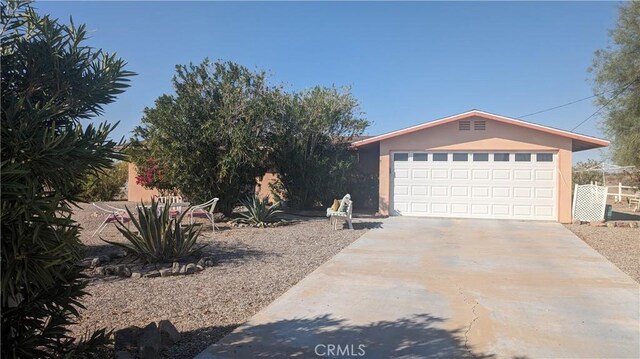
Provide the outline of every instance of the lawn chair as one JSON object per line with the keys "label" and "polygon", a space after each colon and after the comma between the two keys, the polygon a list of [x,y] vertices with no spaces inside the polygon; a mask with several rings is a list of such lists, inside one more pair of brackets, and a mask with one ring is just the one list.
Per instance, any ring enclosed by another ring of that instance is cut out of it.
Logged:
{"label": "lawn chair", "polygon": [[[168,202],[170,204],[177,203],[182,203],[184,199],[180,196],[157,196],[156,199],[160,205],[158,207],[160,212]],[[177,218],[182,211],[182,207],[180,206],[178,207],[171,207],[169,211],[170,218]]]}
{"label": "lawn chair", "polygon": [[128,224],[131,220],[126,210],[121,209],[102,203],[104,204],[99,205],[95,203],[92,203],[93,206],[105,214],[105,218],[96,231],[92,234],[91,239],[97,234],[101,233],[107,225],[111,223],[115,223],[119,221]]}
{"label": "lawn chair", "polygon": [[331,224],[333,224],[335,230],[337,226],[338,221],[342,218],[348,222],[349,229],[353,230],[352,219],[352,203],[351,198],[349,194],[346,194],[340,202],[339,208],[335,211],[328,207],[326,215],[329,219]]}
{"label": "lawn chair", "polygon": [[219,201],[219,198],[214,198],[202,204],[192,206],[188,213],[190,220],[190,224],[193,224],[193,217],[200,218],[207,218],[211,222],[212,226],[212,230],[215,231],[216,227],[214,220],[214,211],[218,201]]}
{"label": "lawn chair", "polygon": [[633,208],[633,211],[638,212],[640,211],[640,191],[639,191],[633,196],[631,196],[627,197],[630,209],[631,208]]}

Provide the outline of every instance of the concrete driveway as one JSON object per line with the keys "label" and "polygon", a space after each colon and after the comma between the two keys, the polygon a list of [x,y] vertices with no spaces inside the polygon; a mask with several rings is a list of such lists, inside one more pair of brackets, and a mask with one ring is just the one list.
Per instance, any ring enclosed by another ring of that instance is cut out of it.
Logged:
{"label": "concrete driveway", "polygon": [[640,358],[640,288],[638,284],[558,223],[394,217],[380,222],[382,228],[371,230],[307,277],[232,333],[200,354],[197,358],[313,357],[420,358]]}

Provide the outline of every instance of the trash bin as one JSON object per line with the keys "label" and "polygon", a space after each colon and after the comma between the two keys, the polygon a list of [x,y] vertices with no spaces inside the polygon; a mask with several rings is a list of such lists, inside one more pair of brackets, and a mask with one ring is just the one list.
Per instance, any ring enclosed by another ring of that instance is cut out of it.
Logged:
{"label": "trash bin", "polygon": [[612,219],[613,215],[612,205],[606,205],[605,210],[605,219],[608,220]]}

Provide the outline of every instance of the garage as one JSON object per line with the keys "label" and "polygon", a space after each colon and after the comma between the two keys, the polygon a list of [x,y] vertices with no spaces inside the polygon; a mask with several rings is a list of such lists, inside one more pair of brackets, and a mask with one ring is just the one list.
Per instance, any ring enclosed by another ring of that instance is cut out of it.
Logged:
{"label": "garage", "polygon": [[417,216],[506,219],[555,220],[557,211],[556,203],[556,165],[554,160],[555,154],[550,152],[427,152],[418,151],[414,152],[392,152],[392,214]]}
{"label": "garage", "polygon": [[568,131],[478,110],[466,112],[356,141],[352,145],[357,152],[361,172],[377,175],[378,181],[378,215],[525,220],[571,222],[572,174],[573,153],[608,146],[608,141]]}

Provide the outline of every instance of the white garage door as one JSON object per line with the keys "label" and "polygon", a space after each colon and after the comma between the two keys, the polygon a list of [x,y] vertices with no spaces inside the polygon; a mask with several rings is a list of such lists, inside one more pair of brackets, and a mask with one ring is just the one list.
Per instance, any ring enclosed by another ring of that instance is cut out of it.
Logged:
{"label": "white garage door", "polygon": [[417,216],[506,219],[557,220],[557,157],[555,153],[527,152],[392,152],[392,214]]}

